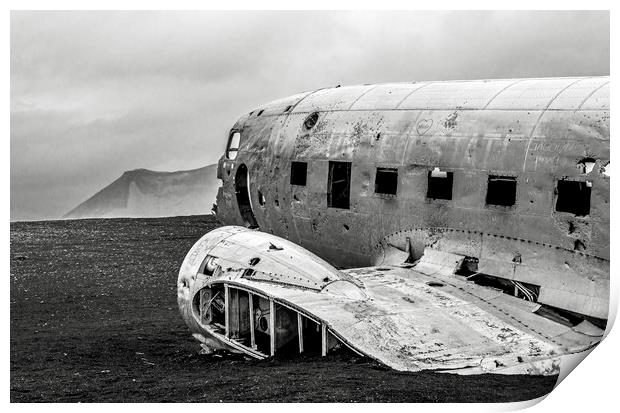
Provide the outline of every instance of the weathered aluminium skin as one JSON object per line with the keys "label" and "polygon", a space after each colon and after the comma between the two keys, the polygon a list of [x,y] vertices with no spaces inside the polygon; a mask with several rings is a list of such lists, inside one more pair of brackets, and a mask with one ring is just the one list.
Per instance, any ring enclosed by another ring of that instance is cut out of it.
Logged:
{"label": "weathered aluminium skin", "polygon": [[[228,146],[237,131],[240,135],[239,150],[232,156],[229,150],[219,161],[218,177],[223,181],[217,197],[217,215],[225,224],[252,227],[291,241],[341,269],[418,263],[418,274],[424,274],[422,265],[432,253],[447,254],[438,260],[462,257],[478,262],[475,272],[537,288],[533,302],[569,312],[600,324],[607,318],[609,299],[609,78],[603,77],[401,83],[339,87],[299,94],[270,103],[240,118],[232,128]],[[349,208],[328,208],[330,162],[350,162]],[[589,190],[589,209],[584,213],[558,212],[559,182],[581,181]],[[488,203],[489,177],[508,177],[516,183],[515,205],[503,206]],[[451,199],[429,198],[429,173],[437,168],[440,173],[452,173]],[[375,193],[376,168],[397,170],[396,194]],[[291,161],[307,163],[306,185],[291,184]],[[249,194],[249,201],[240,200],[239,194]]]}

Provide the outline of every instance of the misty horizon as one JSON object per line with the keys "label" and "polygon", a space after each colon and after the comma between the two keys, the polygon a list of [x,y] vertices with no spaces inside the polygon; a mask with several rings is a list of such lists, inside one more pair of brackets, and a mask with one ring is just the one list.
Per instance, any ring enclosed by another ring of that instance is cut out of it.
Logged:
{"label": "misty horizon", "polygon": [[299,92],[337,85],[440,80],[609,75],[609,11],[578,11],[496,12],[474,11],[440,12],[115,12],[11,12],[11,220],[57,219],[130,170],[187,171],[213,164],[222,156],[230,128],[240,116],[267,102]]}

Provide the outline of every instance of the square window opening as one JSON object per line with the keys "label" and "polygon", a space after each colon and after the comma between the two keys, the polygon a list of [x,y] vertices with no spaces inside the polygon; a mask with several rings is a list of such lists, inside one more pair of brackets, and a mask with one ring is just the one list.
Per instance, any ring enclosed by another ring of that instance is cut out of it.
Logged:
{"label": "square window opening", "polygon": [[394,195],[396,195],[397,191],[398,177],[398,170],[395,168],[377,168],[376,172],[375,187],[375,193]]}
{"label": "square window opening", "polygon": [[427,198],[432,199],[440,199],[451,200],[452,198],[453,172],[442,171],[437,167],[428,173],[428,183]]}
{"label": "square window opening", "polygon": [[350,205],[350,190],[351,168],[351,162],[343,162],[329,161],[328,187],[327,200],[328,207],[334,208],[349,209]]}
{"label": "square window opening", "polygon": [[307,162],[291,162],[290,183],[291,185],[306,186],[307,174]]}
{"label": "square window opening", "polygon": [[496,176],[488,176],[488,185],[486,199],[486,205],[508,206],[506,207],[514,206],[516,201],[516,188],[517,186],[516,177]]}
{"label": "square window opening", "polygon": [[592,183],[588,181],[583,182],[581,181],[559,180],[557,184],[557,190],[556,211],[561,212],[566,212],[571,213],[577,216],[585,216],[589,215],[590,209],[590,200]]}

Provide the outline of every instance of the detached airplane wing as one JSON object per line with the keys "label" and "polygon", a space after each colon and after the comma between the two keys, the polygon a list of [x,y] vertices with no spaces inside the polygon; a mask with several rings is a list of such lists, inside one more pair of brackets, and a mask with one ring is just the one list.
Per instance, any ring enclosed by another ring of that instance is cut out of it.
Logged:
{"label": "detached airplane wing", "polygon": [[[561,357],[591,349],[603,338],[603,330],[586,320],[572,321],[569,316],[555,313],[540,304],[510,295],[499,289],[473,282],[477,274],[468,277],[456,275],[455,271],[465,257],[427,248],[421,258],[412,264],[405,261],[401,265],[339,270],[300,246],[276,236],[236,226],[226,226],[208,233],[192,247],[181,267],[178,284],[178,302],[183,317],[193,334],[207,350],[224,349],[257,358],[283,353],[319,352],[324,355],[334,348],[345,346],[397,370],[406,371],[432,370],[465,374],[488,373],[515,374],[558,374]],[[514,287],[527,296],[528,290],[516,282]]]}

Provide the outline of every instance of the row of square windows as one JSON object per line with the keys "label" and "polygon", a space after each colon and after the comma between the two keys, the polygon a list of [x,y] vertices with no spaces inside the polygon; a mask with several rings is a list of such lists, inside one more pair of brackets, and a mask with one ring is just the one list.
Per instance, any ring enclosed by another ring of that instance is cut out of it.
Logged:
{"label": "row of square windows", "polygon": [[[581,216],[589,215],[590,208],[591,182],[585,181],[557,180],[557,197],[555,210],[559,212],[566,212]],[[328,207],[349,209],[351,170],[351,162],[330,161],[328,179]],[[486,199],[486,205],[493,205],[511,207],[515,205],[517,184],[516,177],[489,175]],[[428,173],[427,198],[451,200],[452,196],[453,172],[444,172],[436,168]],[[398,169],[378,167],[376,171],[375,184],[375,193],[397,196],[398,182]],[[290,185],[306,186],[307,178],[307,162],[291,161]]]}

